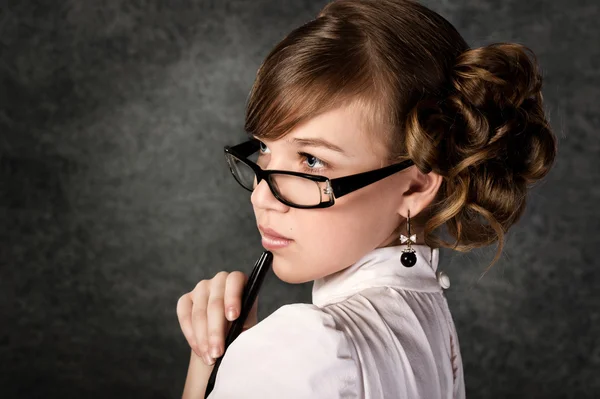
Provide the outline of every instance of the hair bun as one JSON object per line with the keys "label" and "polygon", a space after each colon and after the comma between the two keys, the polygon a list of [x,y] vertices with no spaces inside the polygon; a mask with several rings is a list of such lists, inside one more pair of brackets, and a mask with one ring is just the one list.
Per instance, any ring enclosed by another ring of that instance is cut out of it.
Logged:
{"label": "hair bun", "polygon": [[454,93],[448,100],[463,117],[465,125],[466,140],[474,151],[488,149],[488,155],[480,161],[500,162],[517,178],[521,178],[530,184],[545,176],[549,170],[554,156],[556,143],[543,109],[543,100],[541,92],[542,76],[539,70],[536,57],[530,49],[519,44],[503,43],[496,43],[484,47],[468,50],[459,56],[455,65],[451,82]]}
{"label": "hair bun", "polygon": [[426,98],[420,101],[409,114],[406,129],[408,154],[422,172],[434,171],[444,177],[438,199],[431,207],[432,218],[426,223],[426,231],[432,231],[444,225],[448,228],[448,232],[456,241],[452,244],[432,236],[430,243],[436,246],[449,246],[460,251],[466,251],[500,241],[499,250],[493,263],[497,260],[504,241],[504,234],[520,217],[525,209],[527,186],[544,177],[550,170],[556,154],[556,141],[544,112],[541,90],[542,80],[535,57],[528,48],[518,44],[504,44],[500,43],[465,51],[458,58],[450,77],[446,99]]}
{"label": "hair bun", "polygon": [[[471,100],[473,105],[477,107],[493,106],[503,108],[510,107],[519,108],[526,99],[536,99],[540,92],[542,84],[542,78],[538,70],[536,57],[530,49],[519,44],[503,43],[496,43],[484,47],[467,50],[458,57],[454,69],[453,85],[456,90]],[[532,57],[533,61],[528,57]]]}

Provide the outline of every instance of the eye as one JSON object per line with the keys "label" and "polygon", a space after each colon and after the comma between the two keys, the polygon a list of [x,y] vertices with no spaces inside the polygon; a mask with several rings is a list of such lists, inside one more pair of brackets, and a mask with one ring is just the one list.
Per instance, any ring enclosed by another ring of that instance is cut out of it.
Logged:
{"label": "eye", "polygon": [[308,170],[313,171],[318,171],[328,167],[328,164],[320,159],[308,153],[302,152],[300,152],[297,154],[306,159],[306,165]]}
{"label": "eye", "polygon": [[319,165],[321,162],[319,159],[313,156],[308,156],[306,157],[307,161],[307,165],[312,168],[319,167]]}
{"label": "eye", "polygon": [[267,153],[268,149],[269,150],[267,146],[261,141],[259,141],[259,146],[261,154],[262,153]]}

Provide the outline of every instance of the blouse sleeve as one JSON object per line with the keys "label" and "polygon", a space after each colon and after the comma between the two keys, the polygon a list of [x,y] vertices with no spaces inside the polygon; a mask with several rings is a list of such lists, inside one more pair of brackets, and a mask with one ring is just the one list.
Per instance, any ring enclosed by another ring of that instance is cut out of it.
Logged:
{"label": "blouse sleeve", "polygon": [[344,332],[336,328],[336,324],[332,317],[313,304],[294,304],[283,306],[252,328],[242,333],[229,347],[220,365],[214,387],[208,399],[285,399],[359,398],[361,389],[360,369],[354,355],[353,347]]}

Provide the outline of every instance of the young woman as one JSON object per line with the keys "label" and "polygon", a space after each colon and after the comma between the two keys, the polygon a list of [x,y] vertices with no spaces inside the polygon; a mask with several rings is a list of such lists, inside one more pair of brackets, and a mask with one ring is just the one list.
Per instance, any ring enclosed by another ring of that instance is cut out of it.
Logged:
{"label": "young woman", "polygon": [[[429,9],[409,0],[338,0],[327,5],[314,20],[294,30],[273,49],[260,68],[249,98],[245,128],[251,139],[226,151],[227,160],[237,181],[252,192],[251,201],[264,248],[273,251],[273,272],[288,284],[314,281],[312,303],[285,305],[256,325],[256,306],[246,328],[224,355],[211,398],[464,398],[465,391],[458,339],[443,291],[449,284],[447,276],[436,273],[440,246],[464,251],[498,242],[497,260],[501,252],[505,233],[524,211],[528,187],[547,174],[555,158],[556,142],[543,111],[540,74],[531,51],[518,44],[494,44],[472,50],[449,22]],[[202,280],[193,291],[180,298],[177,310],[183,332],[193,350],[183,397],[203,397],[214,359],[223,354],[225,333],[240,311],[240,298],[246,277],[240,272],[220,273],[210,280]]]}

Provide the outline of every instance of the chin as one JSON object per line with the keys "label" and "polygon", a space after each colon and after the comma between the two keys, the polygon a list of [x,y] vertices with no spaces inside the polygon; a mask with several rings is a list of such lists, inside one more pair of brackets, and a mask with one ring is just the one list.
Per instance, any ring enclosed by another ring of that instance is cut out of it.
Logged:
{"label": "chin", "polygon": [[277,257],[275,254],[272,265],[272,270],[275,275],[282,281],[291,284],[299,284],[311,281],[313,279],[301,272],[305,270],[300,270],[296,267],[285,260]]}

